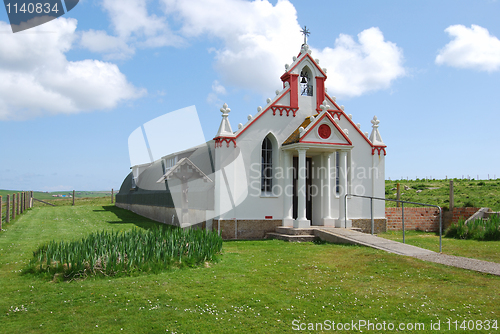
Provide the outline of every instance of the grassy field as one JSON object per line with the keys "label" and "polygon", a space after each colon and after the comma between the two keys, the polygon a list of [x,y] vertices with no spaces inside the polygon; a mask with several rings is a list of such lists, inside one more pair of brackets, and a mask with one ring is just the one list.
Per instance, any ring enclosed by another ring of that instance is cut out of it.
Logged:
{"label": "grassy field", "polygon": [[[399,181],[402,195],[401,198],[403,200],[437,205],[448,208],[449,206],[449,184],[450,180],[396,180],[394,181],[386,180],[385,184],[386,190],[386,198],[396,199],[396,186]],[[473,207],[489,207],[495,211],[500,211],[500,179],[484,180],[468,180],[454,179],[454,198],[456,207],[462,207],[466,206]],[[386,201],[386,206],[396,206],[395,202]],[[405,191],[404,186],[412,188]],[[421,193],[416,191],[421,189]]]}
{"label": "grassy field", "polygon": [[[274,240],[225,242],[220,262],[197,268],[174,269],[160,274],[150,274],[116,278],[100,278],[58,283],[36,277],[22,272],[35,249],[42,243],[52,240],[75,240],[88,233],[103,230],[129,230],[135,228],[151,229],[156,223],[110,205],[95,205],[36,207],[6,226],[6,231],[0,233],[0,328],[2,333],[116,332],[133,333],[240,333],[244,332],[267,333],[293,332],[294,326],[303,323],[347,322],[363,320],[374,323],[423,324],[425,330],[418,333],[431,333],[430,323],[440,321],[443,330],[447,320],[461,322],[465,320],[500,320],[500,277],[462,270],[362,247],[329,244],[291,243]],[[474,247],[464,246],[464,253],[470,252]]]}

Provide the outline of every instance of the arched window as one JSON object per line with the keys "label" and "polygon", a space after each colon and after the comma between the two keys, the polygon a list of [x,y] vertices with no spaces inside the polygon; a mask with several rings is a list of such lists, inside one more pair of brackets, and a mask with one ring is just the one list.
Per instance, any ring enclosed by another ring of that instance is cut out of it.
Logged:
{"label": "arched window", "polygon": [[313,96],[313,92],[312,77],[311,73],[308,67],[306,65],[302,70],[300,74],[300,87],[301,95],[304,96]]}
{"label": "arched window", "polygon": [[262,153],[261,166],[262,170],[261,175],[261,192],[272,192],[272,182],[273,174],[272,157],[273,153],[272,144],[271,140],[267,136],[262,143]]}

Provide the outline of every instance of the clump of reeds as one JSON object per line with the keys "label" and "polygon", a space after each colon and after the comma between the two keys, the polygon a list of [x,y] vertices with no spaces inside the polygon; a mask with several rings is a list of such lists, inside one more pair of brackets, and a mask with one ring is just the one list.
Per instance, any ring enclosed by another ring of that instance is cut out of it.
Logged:
{"label": "clump of reeds", "polygon": [[126,274],[139,271],[148,272],[158,272],[176,266],[193,266],[215,260],[222,248],[222,238],[216,233],[204,230],[158,227],[149,230],[135,229],[124,232],[110,232],[104,231],[90,234],[80,240],[68,242],[61,241],[57,242],[53,241],[41,246],[34,252],[28,271],[42,273],[49,273],[50,275],[63,274],[65,279],[70,279],[95,275],[110,276],[120,274]]}
{"label": "clump of reeds", "polygon": [[484,241],[500,240],[500,216],[494,215],[487,220],[480,219],[476,219],[465,224],[465,220],[459,220],[458,224],[454,224],[447,229],[444,236],[460,239],[471,239],[475,240]]}

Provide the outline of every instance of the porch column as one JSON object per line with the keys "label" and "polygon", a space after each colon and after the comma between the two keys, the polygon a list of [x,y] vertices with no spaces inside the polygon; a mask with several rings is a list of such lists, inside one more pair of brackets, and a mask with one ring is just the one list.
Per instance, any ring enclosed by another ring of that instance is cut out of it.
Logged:
{"label": "porch column", "polygon": [[306,149],[297,149],[299,155],[298,160],[298,190],[297,188],[298,203],[297,218],[294,222],[294,228],[305,228],[310,227],[310,222],[306,216],[306,177],[307,173],[306,168]]}
{"label": "porch column", "polygon": [[325,168],[323,180],[324,183],[322,188],[323,208],[323,226],[334,226],[334,220],[331,216],[331,192],[332,192],[330,175],[331,161],[331,153],[324,153],[322,157],[323,161],[323,167]]}
{"label": "porch column", "polygon": [[347,201],[345,201],[345,197],[347,190],[347,152],[343,150],[339,152],[339,196],[339,217],[336,222],[336,227],[340,227],[345,228],[343,227],[351,228],[351,221],[349,221],[347,216],[347,222],[344,220],[346,219]]}
{"label": "porch column", "polygon": [[284,208],[282,226],[286,226],[293,227],[293,182],[292,161],[291,162],[292,156],[290,151],[284,151],[284,158],[283,163],[284,171],[283,190]]}

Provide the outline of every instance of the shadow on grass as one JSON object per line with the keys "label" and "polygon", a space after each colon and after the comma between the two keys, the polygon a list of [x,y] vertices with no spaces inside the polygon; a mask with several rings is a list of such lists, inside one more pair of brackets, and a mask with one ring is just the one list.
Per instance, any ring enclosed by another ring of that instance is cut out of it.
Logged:
{"label": "shadow on grass", "polygon": [[113,205],[109,205],[105,206],[102,206],[102,210],[98,209],[92,211],[97,212],[110,212],[114,214],[119,220],[113,221],[106,221],[110,224],[133,224],[141,228],[148,230],[158,226],[164,226],[165,224],[160,223],[139,215],[133,212],[117,207]]}

